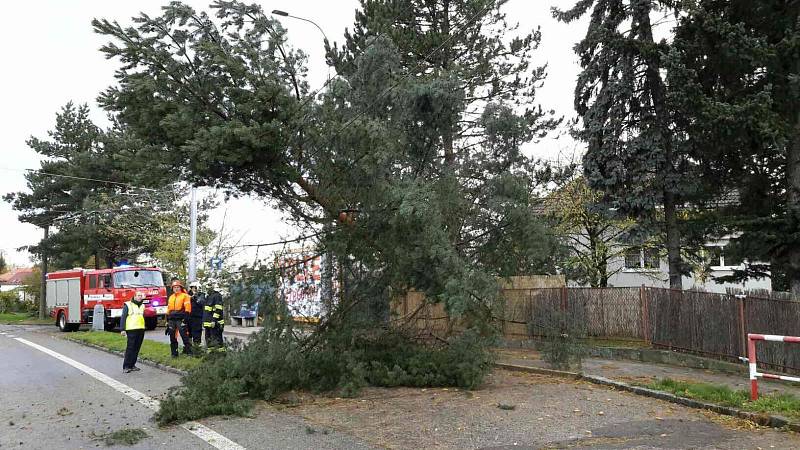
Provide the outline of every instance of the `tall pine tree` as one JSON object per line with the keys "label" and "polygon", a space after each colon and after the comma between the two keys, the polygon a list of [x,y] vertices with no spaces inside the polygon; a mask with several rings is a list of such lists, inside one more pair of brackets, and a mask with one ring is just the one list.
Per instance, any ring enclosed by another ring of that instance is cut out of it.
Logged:
{"label": "tall pine tree", "polygon": [[[160,225],[158,215],[170,211],[175,195],[171,189],[161,190],[165,177],[152,160],[143,161],[138,141],[117,127],[108,131],[102,130],[89,120],[89,106],[69,103],[57,114],[55,127],[49,133],[49,139],[31,138],[27,144],[44,158],[38,171],[32,171],[26,175],[29,191],[9,194],[5,197],[20,214],[20,221],[44,227],[54,227],[48,237],[29,249],[33,254],[50,254],[51,268],[83,266],[91,259],[96,267],[106,267],[121,259],[135,259],[142,254],[155,251],[156,239]],[[133,182],[146,189],[130,187]]]}
{"label": "tall pine tree", "polygon": [[[557,121],[533,103],[533,94],[543,75],[543,68],[532,68],[528,56],[538,43],[538,33],[504,42],[505,22],[494,1],[475,0],[436,2],[366,2],[343,49],[330,49],[329,58],[341,74],[320,98],[310,97],[304,82],[303,55],[288,48],[284,31],[257,6],[227,1],[215,1],[216,19],[175,2],[159,17],[139,16],[136,28],[125,28],[113,22],[95,21],[96,30],[115,39],[103,49],[109,57],[119,57],[124,64],[117,74],[119,85],[107,91],[101,101],[144,140],[162,150],[171,165],[182,168],[187,179],[224,188],[236,193],[255,193],[276,202],[304,226],[323,230],[320,248],[334,253],[355,278],[347,291],[364,298],[388,302],[390,289],[420,289],[455,312],[480,311],[486,320],[486,304],[498,294],[494,277],[552,271],[556,245],[533,215],[531,191],[541,186],[540,168],[523,155],[520,146],[551,129]],[[381,23],[418,23],[396,36]]]}

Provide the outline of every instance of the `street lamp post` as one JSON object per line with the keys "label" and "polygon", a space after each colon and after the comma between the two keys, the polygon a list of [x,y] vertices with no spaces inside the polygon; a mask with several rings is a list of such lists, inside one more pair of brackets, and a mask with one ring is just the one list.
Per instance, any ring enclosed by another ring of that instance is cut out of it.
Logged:
{"label": "street lamp post", "polygon": [[[309,19],[302,17],[292,15],[287,12],[280,10],[275,9],[272,12],[273,15],[292,18],[310,23],[316,27],[320,31],[323,36],[325,42],[328,43],[330,42],[327,36],[322,28],[315,22]],[[330,81],[330,65],[328,68],[328,81]]]}

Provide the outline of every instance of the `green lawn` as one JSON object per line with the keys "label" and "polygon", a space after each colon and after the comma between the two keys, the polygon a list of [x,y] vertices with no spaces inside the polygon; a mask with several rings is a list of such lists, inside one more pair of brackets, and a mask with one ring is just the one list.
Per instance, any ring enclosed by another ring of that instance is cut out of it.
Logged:
{"label": "green lawn", "polygon": [[725,386],[702,383],[689,383],[665,378],[643,386],[651,389],[668,392],[681,397],[699,400],[753,412],[780,414],[795,420],[800,419],[800,398],[790,394],[761,394],[758,400],[754,402],[749,400],[749,392],[742,390],[734,390]]}
{"label": "green lawn", "polygon": [[[183,370],[188,370],[195,367],[201,363],[201,359],[182,355],[177,358],[172,358],[169,344],[145,339],[139,354],[139,358],[162,364],[168,366]],[[128,338],[122,336],[118,333],[97,331],[85,331],[66,334],[65,338],[69,340],[88,343],[112,350],[124,352]]]}
{"label": "green lawn", "polygon": [[17,324],[21,325],[32,324],[41,324],[54,325],[56,320],[48,318],[40,320],[37,316],[33,316],[28,313],[2,313],[0,316],[0,324]]}

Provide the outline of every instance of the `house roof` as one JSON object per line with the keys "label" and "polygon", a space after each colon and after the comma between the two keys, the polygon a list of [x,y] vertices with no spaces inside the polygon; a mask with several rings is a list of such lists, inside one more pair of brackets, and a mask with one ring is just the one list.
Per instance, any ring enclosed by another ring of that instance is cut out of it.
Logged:
{"label": "house roof", "polygon": [[0,285],[20,285],[24,283],[25,279],[29,276],[34,272],[34,268],[18,268],[10,270],[10,271],[0,275]]}

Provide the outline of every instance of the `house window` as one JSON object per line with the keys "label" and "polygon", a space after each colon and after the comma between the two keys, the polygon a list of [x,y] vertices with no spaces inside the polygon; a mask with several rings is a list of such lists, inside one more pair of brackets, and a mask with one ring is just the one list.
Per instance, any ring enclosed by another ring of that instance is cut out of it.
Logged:
{"label": "house window", "polygon": [[706,246],[705,251],[706,249],[706,259],[709,265],[713,267],[718,266],[723,266],[722,251],[722,246]]}
{"label": "house window", "polygon": [[660,260],[659,253],[657,249],[647,248],[642,250],[642,259],[643,263],[642,267],[645,269],[658,269],[660,266]]}
{"label": "house window", "polygon": [[631,248],[626,251],[625,254],[624,268],[629,269],[641,269],[641,248]]}
{"label": "house window", "polygon": [[723,265],[731,267],[740,266],[743,264],[743,258],[740,256],[735,256],[731,253],[723,250],[722,257],[722,261]]}
{"label": "house window", "polygon": [[645,269],[650,270],[660,268],[660,256],[658,250],[653,248],[645,248],[635,247],[627,250],[625,253],[624,269]]}

